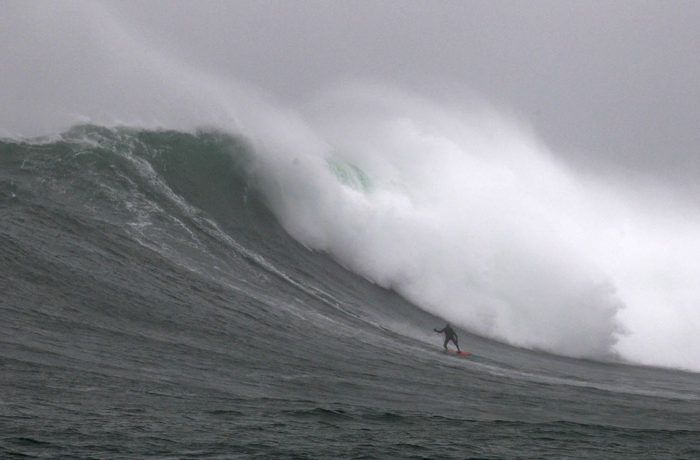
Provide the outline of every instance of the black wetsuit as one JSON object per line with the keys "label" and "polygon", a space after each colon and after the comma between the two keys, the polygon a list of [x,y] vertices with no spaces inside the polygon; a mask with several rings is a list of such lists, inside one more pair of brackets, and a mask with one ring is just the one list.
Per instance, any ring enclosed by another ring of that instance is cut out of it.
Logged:
{"label": "black wetsuit", "polygon": [[447,345],[449,341],[453,342],[457,348],[458,351],[461,351],[458,344],[458,339],[457,335],[454,331],[448,323],[442,330],[433,329],[436,333],[445,333],[444,349],[447,349]]}

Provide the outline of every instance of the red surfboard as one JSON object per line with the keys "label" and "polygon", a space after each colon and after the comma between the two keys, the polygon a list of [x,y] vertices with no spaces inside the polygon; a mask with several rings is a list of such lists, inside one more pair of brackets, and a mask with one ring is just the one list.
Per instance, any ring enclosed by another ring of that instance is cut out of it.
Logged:
{"label": "red surfboard", "polygon": [[460,351],[448,349],[447,352],[455,355],[462,356],[468,356],[472,354],[471,352],[467,352],[463,351],[459,352]]}

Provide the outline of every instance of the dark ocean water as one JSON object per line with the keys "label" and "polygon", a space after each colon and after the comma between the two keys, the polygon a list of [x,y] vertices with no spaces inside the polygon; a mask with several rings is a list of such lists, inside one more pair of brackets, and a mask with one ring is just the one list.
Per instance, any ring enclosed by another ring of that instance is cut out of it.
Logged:
{"label": "dark ocean water", "polygon": [[288,236],[266,206],[250,168],[251,149],[240,139],[215,132],[188,133],[104,128],[83,125],[50,140],[0,141],[0,458],[525,458],[700,458],[700,374],[572,359],[507,346],[460,331],[460,345],[475,354],[463,359],[441,353],[441,338],[431,331],[445,324],[392,293],[344,269],[325,254],[309,250]]}

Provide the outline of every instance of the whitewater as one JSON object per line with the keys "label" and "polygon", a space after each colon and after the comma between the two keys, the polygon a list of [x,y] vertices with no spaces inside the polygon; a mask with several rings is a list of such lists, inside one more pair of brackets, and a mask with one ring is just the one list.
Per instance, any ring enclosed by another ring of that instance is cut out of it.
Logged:
{"label": "whitewater", "polygon": [[[700,211],[694,201],[651,179],[577,172],[555,155],[519,115],[493,106],[468,91],[421,93],[389,82],[343,81],[322,88],[302,101],[282,103],[250,85],[194,68],[144,41],[99,5],[77,3],[81,8],[48,7],[29,21],[18,5],[9,7],[19,20],[3,33],[27,38],[5,61],[4,72],[24,72],[30,82],[2,90],[0,115],[2,308],[0,354],[3,366],[0,451],[5,456],[137,457],[434,457],[665,456],[690,459],[698,454],[700,327]],[[431,331],[448,321],[458,328],[461,346],[475,355],[461,360],[440,353],[441,340]],[[86,69],[77,79],[66,78],[76,66]]]}

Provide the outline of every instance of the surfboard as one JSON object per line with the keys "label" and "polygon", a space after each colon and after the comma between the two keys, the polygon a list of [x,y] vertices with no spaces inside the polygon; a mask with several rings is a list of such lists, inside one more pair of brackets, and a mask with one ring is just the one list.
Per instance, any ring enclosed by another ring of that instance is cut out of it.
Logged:
{"label": "surfboard", "polygon": [[467,352],[463,351],[459,352],[456,350],[448,349],[447,352],[458,356],[468,356],[472,354],[471,352]]}

